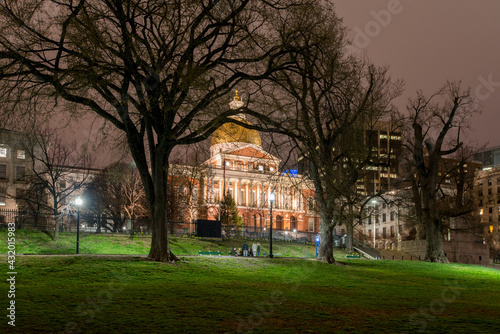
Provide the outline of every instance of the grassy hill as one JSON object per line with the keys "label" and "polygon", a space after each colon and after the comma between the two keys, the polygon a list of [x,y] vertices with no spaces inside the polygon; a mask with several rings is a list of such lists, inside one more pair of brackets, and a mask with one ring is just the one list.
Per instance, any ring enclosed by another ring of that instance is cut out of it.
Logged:
{"label": "grassy hill", "polygon": [[[500,333],[500,314],[498,310],[500,271],[489,268],[455,264],[446,265],[413,261],[387,261],[345,260],[345,266],[334,266],[307,259],[281,258],[246,258],[184,257],[178,264],[165,264],[146,261],[144,256],[103,256],[82,255],[38,256],[16,256],[16,327],[9,326],[5,318],[0,324],[0,332],[7,333],[333,333]],[[3,280],[0,300],[4,306],[8,305],[7,296],[8,284]],[[0,255],[5,264],[6,255]]]}
{"label": "grassy hill", "polygon": [[[80,238],[80,254],[148,254],[151,242],[151,237],[138,235],[133,236],[112,234],[89,234],[81,233]],[[72,233],[60,233],[58,242],[53,242],[50,236],[40,231],[16,230],[16,253],[21,254],[75,254],[76,246],[76,235]],[[171,248],[175,255],[198,255],[198,251],[220,251],[225,255],[233,248],[239,249],[245,241],[251,245],[252,241],[234,239],[222,241],[214,241],[185,237],[171,237]],[[273,242],[273,253],[286,257],[315,257],[315,246],[288,242]],[[7,230],[0,230],[0,253],[7,253]],[[264,239],[261,243],[262,253],[269,253],[269,244]],[[338,250],[336,255],[342,257],[346,255],[344,251]]]}

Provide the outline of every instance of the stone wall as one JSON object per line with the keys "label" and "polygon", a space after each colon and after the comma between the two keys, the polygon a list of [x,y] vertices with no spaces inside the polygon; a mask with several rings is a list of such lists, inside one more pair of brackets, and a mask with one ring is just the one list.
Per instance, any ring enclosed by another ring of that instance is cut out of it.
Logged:
{"label": "stone wall", "polygon": [[[458,241],[443,241],[443,250],[449,261],[459,263],[472,264],[489,263],[489,247],[485,244],[474,242]],[[412,241],[403,241],[399,243],[397,249],[400,251],[405,252],[414,256],[419,257],[423,260],[425,258],[426,240],[414,240]]]}

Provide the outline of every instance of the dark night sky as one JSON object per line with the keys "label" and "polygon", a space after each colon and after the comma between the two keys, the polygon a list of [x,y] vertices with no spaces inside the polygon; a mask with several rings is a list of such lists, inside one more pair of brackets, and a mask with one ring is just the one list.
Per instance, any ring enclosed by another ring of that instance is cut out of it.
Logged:
{"label": "dark night sky", "polygon": [[389,66],[392,77],[405,80],[406,90],[403,96],[397,100],[397,104],[403,111],[409,97],[415,96],[415,92],[420,89],[429,94],[437,90],[447,81],[461,81],[465,87],[470,87],[473,94],[483,106],[483,114],[474,116],[469,140],[482,145],[495,146],[500,145],[499,117],[500,97],[500,1],[495,0],[355,0],[335,0],[337,15],[344,18],[344,24],[350,31],[350,36],[359,52],[363,52],[378,66]]}
{"label": "dark night sky", "polygon": [[[473,95],[478,99],[483,108],[482,114],[475,116],[471,124],[472,129],[467,140],[479,145],[496,146],[500,145],[499,116],[500,108],[500,1],[495,0],[335,0],[337,14],[344,19],[344,25],[350,30],[349,37],[353,39],[354,51],[366,54],[377,66],[389,66],[392,77],[405,80],[406,92],[395,102],[400,109],[404,111],[408,98],[415,95],[416,89],[421,89],[428,95],[444,85],[447,80],[454,81],[461,80],[464,86],[471,87]],[[91,130],[85,127],[78,126],[73,129],[75,135],[83,140],[94,137],[98,131],[98,125]],[[100,155],[105,157],[105,161],[109,159],[109,154],[106,149],[101,149]]]}

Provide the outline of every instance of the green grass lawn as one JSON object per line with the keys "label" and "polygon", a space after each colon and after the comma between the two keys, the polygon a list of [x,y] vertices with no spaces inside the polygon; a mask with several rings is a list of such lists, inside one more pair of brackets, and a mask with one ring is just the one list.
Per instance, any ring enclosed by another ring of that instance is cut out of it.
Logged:
{"label": "green grass lawn", "polygon": [[[151,237],[138,235],[133,236],[112,234],[91,234],[81,233],[80,238],[80,254],[148,254],[151,242]],[[75,254],[76,248],[76,235],[72,233],[60,233],[59,241],[53,242],[50,236],[40,231],[16,230],[16,253],[21,254]],[[170,239],[172,251],[177,255],[198,255],[198,251],[219,251],[227,255],[232,248],[240,248],[245,241],[251,246],[253,241],[234,239],[222,241],[210,241],[186,237],[172,237]],[[315,246],[295,243],[275,241],[273,245],[273,253],[286,257],[315,257]],[[7,253],[7,230],[3,228],[0,232],[0,253]],[[270,251],[268,241],[260,241],[263,254]],[[335,255],[344,257],[346,253],[340,249]]]}
{"label": "green grass lawn", "polygon": [[7,325],[6,310],[8,284],[2,279],[0,299],[4,312],[0,326],[1,333],[300,333],[500,333],[500,271],[489,268],[455,264],[444,265],[424,262],[350,260],[345,262],[346,266],[333,266],[306,259],[185,257],[178,264],[167,264],[145,261],[145,257],[124,256],[123,257],[69,256],[18,256],[16,260],[16,328]]}
{"label": "green grass lawn", "polygon": [[[18,255],[15,262],[16,278],[16,327],[9,327],[7,315],[9,285],[4,278],[0,284],[0,304],[4,305],[0,333],[272,333],[500,333],[500,270],[457,264],[446,265],[412,261],[389,261],[345,260],[345,252],[337,249],[335,255],[346,266],[333,266],[314,261],[315,248],[311,245],[275,242],[272,250],[289,258],[229,258],[189,256],[198,254],[198,250],[227,252],[233,247],[240,247],[244,240],[212,241],[175,237],[171,239],[173,251],[182,259],[178,264],[166,264],[147,261],[145,256],[149,252],[150,237],[82,234],[80,245],[82,255],[74,256],[76,235],[64,232],[56,244],[45,233],[19,230],[16,234],[16,253],[51,254],[70,254],[66,255]],[[0,253],[7,253],[7,231],[0,231]],[[264,253],[268,251],[268,242],[261,242]],[[0,255],[4,264],[8,262],[6,254]],[[90,254],[124,254],[109,256],[99,256]],[[5,264],[5,277],[9,270]]]}

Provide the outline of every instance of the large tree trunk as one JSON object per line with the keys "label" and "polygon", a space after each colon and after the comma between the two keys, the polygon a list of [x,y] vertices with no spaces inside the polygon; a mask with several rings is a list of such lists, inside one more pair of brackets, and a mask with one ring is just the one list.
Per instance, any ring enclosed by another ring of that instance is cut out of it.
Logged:
{"label": "large tree trunk", "polygon": [[450,263],[444,253],[442,246],[443,237],[442,234],[442,225],[441,220],[439,216],[439,211],[437,207],[436,200],[433,196],[431,192],[429,191],[427,196],[424,195],[424,201],[427,207],[425,211],[426,242],[426,250],[425,261],[431,262],[446,263]]}
{"label": "large tree trunk", "polygon": [[449,261],[445,255],[442,246],[442,240],[443,240],[441,227],[441,223],[433,222],[431,221],[426,224],[426,252],[425,261],[432,262],[445,263],[449,263]]}
{"label": "large tree trunk", "polygon": [[59,235],[59,231],[60,221],[59,216],[57,213],[54,218],[55,224],[55,229],[54,234],[52,240],[57,243]]}
{"label": "large tree trunk", "polygon": [[55,229],[54,234],[52,240],[55,242],[59,241],[58,240],[59,234],[60,216],[57,207],[56,194],[53,193],[54,198],[53,205],[54,205],[53,210],[54,217]]}
{"label": "large tree trunk", "polygon": [[320,230],[320,241],[319,252],[317,260],[325,263],[334,264],[335,260],[333,256],[333,225],[330,220],[326,219],[322,219]]}
{"label": "large tree trunk", "polygon": [[167,222],[166,209],[156,208],[155,212],[152,216],[152,235],[151,248],[148,257],[156,261],[165,262],[169,262],[178,261],[178,258],[171,252],[169,242],[168,235]]}
{"label": "large tree trunk", "polygon": [[[171,262],[180,260],[171,252],[168,235],[168,213],[167,209],[168,183],[168,170],[169,162],[168,158],[171,150],[160,144],[157,147],[155,160],[152,164],[152,186],[150,196],[147,196],[151,211],[152,225],[152,235],[151,248],[148,257],[155,261],[164,262]],[[146,170],[141,172],[147,173]]]}
{"label": "large tree trunk", "polygon": [[346,222],[346,239],[345,241],[346,245],[346,249],[351,252],[353,252],[353,242],[354,236],[353,238],[354,229],[354,225],[352,221],[348,221],[350,222]]}
{"label": "large tree trunk", "polygon": [[165,177],[165,180],[155,180],[155,201],[152,212],[152,235],[151,248],[148,257],[156,261],[165,262],[169,262],[178,261],[178,259],[171,251],[168,236],[168,225],[167,210],[166,191],[163,190],[166,189],[168,180]]}

